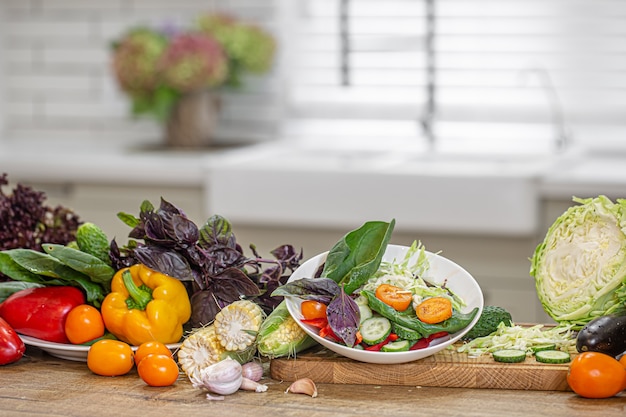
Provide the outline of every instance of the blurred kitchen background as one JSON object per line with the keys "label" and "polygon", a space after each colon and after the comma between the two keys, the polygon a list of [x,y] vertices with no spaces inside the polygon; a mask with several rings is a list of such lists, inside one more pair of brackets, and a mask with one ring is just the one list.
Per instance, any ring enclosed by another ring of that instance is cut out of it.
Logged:
{"label": "blurred kitchen background", "polygon": [[[550,225],[577,198],[604,194],[613,199],[626,197],[626,2],[619,0],[133,0],[0,0],[0,173],[6,172],[12,185],[21,182],[46,192],[50,203],[73,207],[83,220],[97,222],[111,237],[124,242],[129,229],[115,216],[120,211],[136,214],[145,198],[157,205],[161,197],[182,208],[199,225],[215,212],[229,218],[244,249],[253,242],[263,254],[286,242],[302,248],[306,259],[330,248],[341,236],[368,220],[397,220],[392,243],[407,244],[420,239],[428,249],[456,261],[477,278],[489,303],[507,307],[519,323],[548,321],[536,297],[528,260]],[[210,147],[185,149],[164,147],[164,125],[148,118],[132,118],[129,98],[121,91],[111,69],[112,43],[133,26],[185,27],[206,12],[226,13],[264,28],[276,38],[276,57],[268,74],[246,76],[241,89],[220,89],[219,123]]]}

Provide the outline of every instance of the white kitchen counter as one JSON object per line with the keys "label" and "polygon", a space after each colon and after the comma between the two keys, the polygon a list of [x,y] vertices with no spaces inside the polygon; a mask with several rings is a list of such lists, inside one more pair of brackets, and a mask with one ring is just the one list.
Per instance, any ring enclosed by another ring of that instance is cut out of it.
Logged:
{"label": "white kitchen counter", "polygon": [[605,194],[613,198],[626,196],[626,164],[622,158],[602,156],[586,159],[576,156],[549,158],[524,157],[499,159],[428,156],[410,153],[371,151],[349,152],[288,146],[280,142],[270,144],[210,151],[169,151],[113,146],[79,146],[72,144],[0,141],[0,172],[8,172],[10,181],[16,178],[27,181],[65,184],[74,182],[100,184],[129,184],[152,186],[182,186],[203,188],[207,213],[221,212],[236,223],[324,226],[342,227],[372,218],[396,218],[399,228],[447,232],[527,235],[537,232],[540,199],[567,199]]}

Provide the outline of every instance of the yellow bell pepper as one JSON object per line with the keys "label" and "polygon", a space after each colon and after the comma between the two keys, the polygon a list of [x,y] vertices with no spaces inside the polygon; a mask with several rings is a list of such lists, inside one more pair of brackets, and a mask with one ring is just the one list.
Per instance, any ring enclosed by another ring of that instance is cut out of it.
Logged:
{"label": "yellow bell pepper", "polygon": [[101,311],[106,328],[119,339],[133,345],[139,345],[144,342],[156,340],[166,344],[179,342],[183,333],[183,324],[189,320],[191,315],[191,305],[185,286],[177,279],[153,270],[142,264],[137,264],[117,271],[111,281],[111,291],[102,302]]}

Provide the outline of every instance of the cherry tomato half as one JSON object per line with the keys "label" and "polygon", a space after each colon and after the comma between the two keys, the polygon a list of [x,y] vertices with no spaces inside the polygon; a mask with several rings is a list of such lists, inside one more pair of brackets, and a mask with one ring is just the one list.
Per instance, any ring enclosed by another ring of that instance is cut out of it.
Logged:
{"label": "cherry tomato half", "polygon": [[326,315],[327,306],[323,303],[313,300],[306,300],[301,303],[301,310],[303,317],[307,320],[324,318],[328,317]]}
{"label": "cherry tomato half", "polygon": [[387,284],[381,284],[376,289],[375,296],[384,303],[392,307],[398,311],[403,311],[408,308],[412,301],[412,293],[409,291],[393,285]]}
{"label": "cherry tomato half", "polygon": [[179,369],[177,363],[170,354],[165,355],[161,354],[149,354],[141,360],[137,366],[137,371],[142,380],[148,385],[158,387],[169,386],[175,383],[179,375]]}
{"label": "cherry tomato half", "polygon": [[143,358],[150,354],[160,354],[168,356],[172,356],[171,352],[167,346],[163,343],[159,341],[154,340],[145,342],[138,346],[134,354],[135,364],[139,366],[139,364]]}
{"label": "cherry tomato half", "polygon": [[99,310],[91,305],[81,304],[70,310],[66,317],[64,328],[66,336],[71,343],[76,344],[82,344],[103,336],[105,332],[105,325],[101,314]]}
{"label": "cherry tomato half", "polygon": [[89,349],[87,359],[87,363],[88,367],[93,373],[104,376],[119,376],[127,373],[134,367],[134,361],[132,348],[127,343],[117,340],[107,339],[103,339],[94,343]]}
{"label": "cherry tomato half", "polygon": [[570,364],[567,376],[567,381],[570,387],[574,392],[582,397],[589,398],[609,398],[621,392],[626,386],[626,370],[621,363],[611,356],[597,352],[584,352],[575,357]]}

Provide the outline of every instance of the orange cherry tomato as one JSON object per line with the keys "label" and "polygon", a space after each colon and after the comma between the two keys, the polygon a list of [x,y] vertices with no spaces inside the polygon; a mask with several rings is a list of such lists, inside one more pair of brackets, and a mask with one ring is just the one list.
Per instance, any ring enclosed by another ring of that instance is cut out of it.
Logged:
{"label": "orange cherry tomato", "polygon": [[142,343],[135,351],[134,356],[135,364],[138,365],[144,357],[150,354],[159,354],[172,356],[170,349],[163,343],[159,341],[154,340]]}
{"label": "orange cherry tomato", "polygon": [[141,379],[148,385],[158,387],[169,386],[175,383],[179,375],[179,369],[177,363],[170,354],[166,355],[160,354],[149,354],[141,360],[137,366],[137,371]]}
{"label": "orange cherry tomato", "polygon": [[313,300],[306,300],[301,303],[301,311],[303,316],[306,320],[326,318],[326,314],[327,306],[323,303]]}
{"label": "orange cherry tomato", "polygon": [[582,397],[589,398],[608,398],[614,396],[626,388],[626,370],[623,365],[616,359],[609,355],[597,352],[584,352],[575,357],[570,364],[567,376],[567,381],[571,389],[577,394]]}
{"label": "orange cherry tomato", "polygon": [[403,311],[408,308],[412,301],[412,293],[399,287],[388,284],[381,284],[376,288],[375,295],[381,301],[399,311]]}
{"label": "orange cherry tomato", "polygon": [[66,336],[71,343],[76,344],[82,344],[103,336],[105,332],[105,325],[101,314],[99,310],[91,305],[82,304],[73,308],[67,315],[64,327]]}
{"label": "orange cherry tomato", "polygon": [[453,311],[452,303],[448,298],[442,297],[433,297],[423,300],[416,308],[416,314],[419,320],[428,324],[433,324],[440,323],[452,317]]}
{"label": "orange cherry tomato", "polygon": [[103,339],[94,343],[89,349],[87,359],[88,368],[95,374],[105,376],[118,376],[126,374],[133,368],[134,364],[133,351],[129,344],[118,340],[107,339]]}

